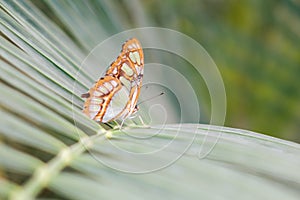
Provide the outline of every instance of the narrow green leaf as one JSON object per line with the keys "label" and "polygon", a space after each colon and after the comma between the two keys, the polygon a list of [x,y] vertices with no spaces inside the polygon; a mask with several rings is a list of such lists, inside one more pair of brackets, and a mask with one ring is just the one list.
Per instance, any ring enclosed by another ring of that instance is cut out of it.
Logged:
{"label": "narrow green leaf", "polygon": [[34,172],[35,169],[43,164],[44,163],[34,157],[14,149],[2,143],[0,146],[0,166],[5,169],[11,172],[29,175]]}

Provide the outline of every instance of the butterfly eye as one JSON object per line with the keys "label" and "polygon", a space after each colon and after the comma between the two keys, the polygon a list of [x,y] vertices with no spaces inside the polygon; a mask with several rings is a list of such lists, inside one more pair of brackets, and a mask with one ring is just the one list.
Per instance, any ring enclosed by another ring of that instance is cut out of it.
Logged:
{"label": "butterfly eye", "polygon": [[134,113],[138,111],[139,109],[140,108],[136,105],[134,109]]}

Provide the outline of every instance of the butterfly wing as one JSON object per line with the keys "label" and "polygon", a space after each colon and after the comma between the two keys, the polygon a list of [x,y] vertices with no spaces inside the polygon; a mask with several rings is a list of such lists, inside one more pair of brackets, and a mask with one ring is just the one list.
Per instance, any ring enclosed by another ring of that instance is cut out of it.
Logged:
{"label": "butterfly wing", "polygon": [[[117,78],[109,76],[105,76],[95,83],[95,85],[91,88],[87,94],[83,95],[88,98],[85,100],[84,108],[83,112],[89,117],[95,121],[106,122],[107,118],[107,116],[105,121],[103,121],[104,116],[106,113],[108,107],[113,98],[114,94],[122,88],[120,81]],[[126,105],[126,103],[123,104]]]}
{"label": "butterfly wing", "polygon": [[84,107],[84,113],[92,119],[96,121],[107,122],[117,119],[125,119],[134,112],[141,88],[144,66],[144,57],[142,48],[138,40],[133,38],[124,43],[120,54],[117,59],[113,62],[107,70],[106,75],[97,82],[84,97],[87,97]]}
{"label": "butterfly wing", "polygon": [[121,82],[124,87],[129,91],[129,100],[125,108],[121,114],[120,112],[119,118],[124,119],[131,115],[135,111],[137,102],[142,84],[142,81],[144,69],[144,56],[143,51],[141,45],[137,39],[133,38],[123,44],[122,51],[119,57],[121,63],[117,58],[117,62],[113,63],[111,69],[114,70],[114,67],[118,69],[118,73],[116,75]]}

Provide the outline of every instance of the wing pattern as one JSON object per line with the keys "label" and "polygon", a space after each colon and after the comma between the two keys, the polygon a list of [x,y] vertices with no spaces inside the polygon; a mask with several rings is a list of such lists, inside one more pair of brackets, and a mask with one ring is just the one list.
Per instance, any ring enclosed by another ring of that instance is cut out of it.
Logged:
{"label": "wing pattern", "polygon": [[108,68],[104,77],[101,77],[89,91],[89,92],[81,96],[86,99],[83,111],[88,117],[96,121],[106,123],[118,119],[124,120],[136,111],[136,106],[142,84],[143,73],[144,69],[144,54],[140,43],[137,39],[133,38],[128,40],[123,44],[121,53],[113,63]]}

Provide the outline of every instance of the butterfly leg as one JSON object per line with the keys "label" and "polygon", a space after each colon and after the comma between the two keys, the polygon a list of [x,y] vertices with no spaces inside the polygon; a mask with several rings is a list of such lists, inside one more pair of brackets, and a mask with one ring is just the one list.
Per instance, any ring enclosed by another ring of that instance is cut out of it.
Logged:
{"label": "butterfly leg", "polygon": [[120,131],[121,130],[123,125],[125,121],[125,119],[123,119],[119,127]]}
{"label": "butterfly leg", "polygon": [[[113,121],[114,123],[113,128],[114,130],[119,129],[120,129],[121,125],[117,120]],[[121,123],[122,123],[122,122],[121,121]]]}
{"label": "butterfly leg", "polygon": [[142,115],[138,115],[138,117],[141,122],[143,127],[147,128],[151,128],[149,127],[151,126],[145,123],[144,122],[141,116]]}
{"label": "butterfly leg", "polygon": [[121,124],[119,120],[116,120],[114,121],[115,125],[113,127],[114,130],[121,130],[123,126],[125,120],[124,118],[121,122]]}
{"label": "butterfly leg", "polygon": [[145,123],[141,116],[141,115],[138,114],[129,118],[138,118],[139,120],[139,124],[136,120],[132,120],[132,121],[135,125],[136,127],[149,128],[150,126]]}

